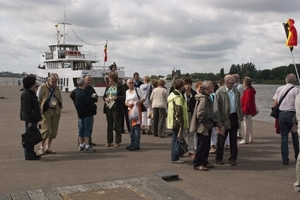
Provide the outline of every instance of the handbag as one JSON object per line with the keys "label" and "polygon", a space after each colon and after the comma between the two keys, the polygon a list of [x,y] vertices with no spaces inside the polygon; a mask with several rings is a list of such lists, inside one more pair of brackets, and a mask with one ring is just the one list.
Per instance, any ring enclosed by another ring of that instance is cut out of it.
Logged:
{"label": "handbag", "polygon": [[28,148],[29,146],[33,146],[37,144],[42,141],[41,133],[40,132],[38,128],[36,127],[29,127],[27,132],[22,134],[21,136],[22,138],[22,144],[23,148]]}
{"label": "handbag", "polygon": [[[146,112],[147,110],[144,104],[142,103],[140,104],[141,110],[141,112]],[[140,100],[140,97],[135,87],[135,90],[139,100]]]}
{"label": "handbag", "polygon": [[270,115],[275,118],[278,119],[279,117],[279,110],[280,112],[279,108],[283,100],[291,89],[295,87],[293,85],[292,87],[288,89],[279,101],[277,105],[271,108],[271,113]]}
{"label": "handbag", "polygon": [[177,138],[177,139],[176,143],[177,142],[179,146],[179,155],[182,155],[188,152],[188,145],[185,139],[183,137],[181,138]]}
{"label": "handbag", "polygon": [[183,155],[188,152],[188,145],[185,139],[184,140],[182,129],[180,128],[178,132],[178,135],[176,141],[179,147],[179,155]]}

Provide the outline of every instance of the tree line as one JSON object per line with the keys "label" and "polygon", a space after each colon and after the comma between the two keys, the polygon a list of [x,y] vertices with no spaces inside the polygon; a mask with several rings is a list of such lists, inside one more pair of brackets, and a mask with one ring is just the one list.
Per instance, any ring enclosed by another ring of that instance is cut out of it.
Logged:
{"label": "tree line", "polygon": [[[268,84],[283,84],[285,80],[286,75],[290,73],[296,74],[294,64],[290,64],[287,66],[281,66],[271,69],[257,70],[254,64],[250,62],[245,64],[232,64],[228,73],[229,74],[239,74],[240,78],[242,79],[247,76],[251,78],[255,83]],[[218,82],[226,75],[224,72],[224,68],[222,68],[219,73],[213,74],[215,73],[199,73],[195,72],[190,74],[191,73],[181,73],[181,70],[177,70],[171,74],[169,74],[165,77],[168,82],[172,80],[175,75],[180,78],[191,77],[194,81],[198,81],[209,80]],[[158,76],[152,75],[151,78],[154,79],[164,78],[160,75]],[[300,64],[296,64],[298,72],[300,71]]]}

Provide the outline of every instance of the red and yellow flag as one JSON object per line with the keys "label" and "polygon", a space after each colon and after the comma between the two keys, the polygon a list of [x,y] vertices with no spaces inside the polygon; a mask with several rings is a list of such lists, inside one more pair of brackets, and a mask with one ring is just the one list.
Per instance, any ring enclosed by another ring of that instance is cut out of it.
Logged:
{"label": "red and yellow flag", "polygon": [[104,47],[104,62],[108,61],[107,60],[107,43]]}
{"label": "red and yellow flag", "polygon": [[286,23],[284,25],[283,23],[285,30],[287,39],[286,42],[286,46],[290,47],[291,52],[293,50],[293,46],[297,46],[297,31],[294,25],[294,23],[295,23],[293,19],[288,19]]}

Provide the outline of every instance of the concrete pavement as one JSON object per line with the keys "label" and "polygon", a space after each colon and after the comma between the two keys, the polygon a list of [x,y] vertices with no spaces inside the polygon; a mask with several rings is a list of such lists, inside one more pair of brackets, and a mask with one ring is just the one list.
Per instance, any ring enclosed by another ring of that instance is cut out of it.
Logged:
{"label": "concrete pavement", "polygon": [[[74,106],[67,93],[63,93],[63,110],[57,139],[53,141],[52,149],[58,152],[56,154],[43,156],[40,161],[25,161],[20,136],[24,131],[24,122],[19,121],[20,97],[19,86],[0,86],[0,95],[8,99],[0,99],[0,123],[1,127],[0,166],[0,194],[6,194],[29,190],[34,190],[42,188],[53,188],[100,182],[105,182],[118,180],[145,179],[152,180],[156,173],[164,171],[171,171],[179,175],[180,180],[166,183],[173,188],[177,188],[194,197],[201,199],[290,199],[299,199],[300,194],[293,191],[293,184],[295,180],[295,164],[292,143],[289,144],[290,154],[290,165],[285,166],[281,164],[280,147],[280,136],[276,134],[272,123],[254,121],[254,144],[239,145],[238,165],[233,167],[228,163],[229,152],[225,151],[224,160],[226,165],[216,167],[210,171],[202,172],[193,170],[192,158],[184,156],[185,164],[174,164],[170,162],[170,137],[160,138],[146,135],[142,135],[140,151],[131,152],[125,149],[130,140],[128,133],[123,134],[122,145],[118,148],[110,147],[105,149],[106,137],[106,119],[102,112],[103,103],[100,97],[98,104],[98,113],[95,117],[93,140],[97,144],[95,153],[88,154],[77,151],[77,116]],[[209,162],[214,163],[214,155],[210,155]]]}

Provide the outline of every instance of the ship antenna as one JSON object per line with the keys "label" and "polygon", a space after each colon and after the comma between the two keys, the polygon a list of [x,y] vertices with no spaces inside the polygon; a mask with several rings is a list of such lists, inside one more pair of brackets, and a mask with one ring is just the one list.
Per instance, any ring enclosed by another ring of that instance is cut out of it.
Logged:
{"label": "ship antenna", "polygon": [[[65,26],[68,25],[72,25],[71,23],[67,23],[66,20],[66,13],[65,15],[66,11],[65,13],[66,8],[64,11],[64,19],[62,23],[60,23],[57,24],[56,26],[55,24],[56,28],[57,28],[57,26],[59,25],[58,24],[60,24],[63,26],[63,33],[60,35],[60,31],[59,33],[58,28],[57,31],[57,38],[59,44],[60,42],[60,40],[61,38],[62,39],[62,43],[65,44],[65,37],[67,34],[65,32]],[[59,35],[60,37],[60,39],[59,40]]]}
{"label": "ship antenna", "polygon": [[66,20],[66,16],[65,12],[66,8],[65,6],[64,15],[63,28],[63,44],[65,44],[65,29]]}

